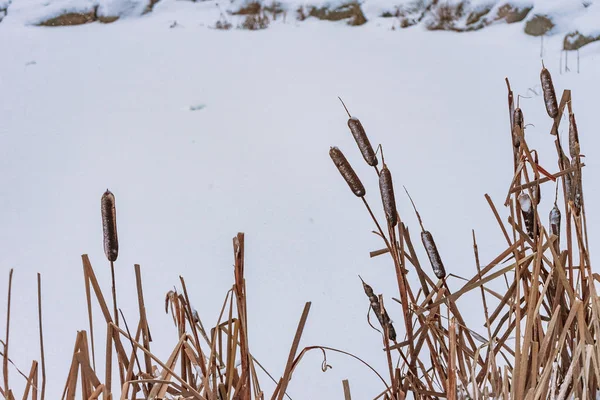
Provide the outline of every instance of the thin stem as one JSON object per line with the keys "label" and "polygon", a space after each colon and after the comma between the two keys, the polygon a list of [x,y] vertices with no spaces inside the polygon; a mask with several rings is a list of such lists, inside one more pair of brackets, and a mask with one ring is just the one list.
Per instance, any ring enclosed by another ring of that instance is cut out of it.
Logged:
{"label": "thin stem", "polygon": [[117,303],[116,286],[115,281],[115,277],[114,262],[110,262],[112,281],[112,293],[113,299],[114,313],[115,323],[118,328],[119,324],[119,317]]}
{"label": "thin stem", "polygon": [[43,336],[42,319],[42,313],[41,290],[41,274],[39,273],[37,274],[38,284],[38,310],[39,332],[40,343],[41,361],[42,378],[41,393],[41,400],[45,400],[46,371],[45,373],[45,357]]}
{"label": "thin stem", "polygon": [[392,248],[383,231],[372,211],[368,203],[364,197],[361,197],[362,200],[368,211],[370,215],[377,227],[379,232],[385,243],[390,252],[391,250],[392,252]]}

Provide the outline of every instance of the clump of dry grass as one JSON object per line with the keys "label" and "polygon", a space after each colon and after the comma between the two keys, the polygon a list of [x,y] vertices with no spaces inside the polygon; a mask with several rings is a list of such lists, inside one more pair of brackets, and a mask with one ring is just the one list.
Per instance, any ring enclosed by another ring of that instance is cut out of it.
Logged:
{"label": "clump of dry grass", "polygon": [[[476,273],[453,292],[447,282],[456,278],[455,267],[445,265],[431,233],[426,230],[415,205],[414,209],[420,224],[422,242],[434,275],[424,272],[408,228],[397,211],[392,175],[382,157],[382,171],[363,128],[348,123],[364,159],[374,170],[380,185],[380,193],[386,224],[379,224],[367,200],[365,188],[343,153],[335,147],[330,150],[331,158],[354,194],[362,200],[385,247],[370,253],[372,257],[383,256],[391,258],[397,283],[402,322],[393,326],[382,296],[364,281],[363,288],[379,324],[387,370],[383,375],[355,355],[333,348],[321,346],[299,347],[311,305],[306,303],[279,380],[266,373],[277,385],[270,395],[262,391],[257,370],[263,368],[251,351],[248,335],[243,233],[233,238],[234,262],[234,284],[226,294],[216,325],[208,331],[189,299],[185,280],[180,276],[180,289],[167,292],[164,309],[171,314],[177,329],[177,340],[167,360],[158,358],[151,350],[152,337],[145,305],[140,265],[135,265],[138,319],[130,326],[117,308],[113,263],[117,257],[115,197],[108,191],[101,199],[106,253],[113,275],[113,310],[112,316],[88,255],[81,256],[90,329],[79,331],[61,399],[237,399],[284,399],[292,374],[307,352],[317,350],[324,354],[322,369],[327,370],[326,352],[339,352],[364,364],[383,383],[376,399],[400,400],[405,398],[428,399],[594,399],[600,390],[600,303],[595,284],[600,276],[592,272],[587,242],[586,213],[583,190],[581,149],[569,91],[565,90],[552,120],[550,136],[556,143],[558,171],[550,173],[539,164],[537,152],[529,147],[525,137],[522,111],[513,104],[514,97],[507,79],[510,146],[513,153],[513,177],[504,204],[509,215],[504,221],[489,195],[485,196],[507,245],[493,260],[481,265],[475,233],[472,238]],[[23,400],[44,400],[46,382],[42,314],[41,278],[38,274],[38,314],[41,364],[33,360],[28,375],[19,371],[26,382]],[[3,373],[0,395],[15,400],[8,373],[15,354],[9,346],[12,270],[9,275],[8,308],[5,339],[1,341]],[[483,326],[468,327],[456,300],[473,290],[480,293],[484,311]],[[101,308],[102,330],[107,333],[104,346],[95,348],[93,303]],[[558,131],[566,108],[569,114],[569,157],[564,153]],[[549,188],[555,196],[552,210],[542,210],[539,201],[543,189]],[[343,381],[344,399],[351,400],[350,382]],[[501,293],[490,288],[491,282],[504,282],[505,290]],[[416,286],[407,278],[410,270],[419,278]],[[540,215],[549,215],[547,229]]]}
{"label": "clump of dry grass", "polygon": [[[363,200],[384,244],[384,249],[371,252],[372,257],[387,254],[393,263],[397,279],[405,331],[398,333],[398,341],[383,335],[386,344],[384,350],[390,374],[385,389],[377,398],[402,399],[411,396],[417,399],[582,399],[595,399],[600,389],[600,347],[596,344],[600,333],[600,303],[595,284],[600,276],[592,272],[588,249],[579,135],[573,114],[570,91],[565,90],[559,106],[549,70],[543,68],[541,74],[545,105],[552,122],[549,138],[553,138],[557,151],[558,172],[550,173],[539,164],[537,151],[530,149],[524,134],[525,125],[522,110],[513,104],[514,96],[507,79],[511,138],[514,164],[513,177],[504,206],[511,215],[504,221],[488,194],[486,198],[508,246],[486,265],[481,266],[474,233],[473,244],[477,273],[456,291],[451,291],[446,282],[458,276],[446,272],[431,233],[424,229],[418,211],[417,216],[421,224],[423,245],[433,268],[437,282],[424,272],[413,245],[409,231],[399,215],[389,215],[397,209],[385,191],[381,192],[388,230],[384,232],[364,196]],[[466,326],[456,300],[472,290],[480,290],[483,307],[486,336]],[[548,229],[542,224],[540,201],[542,190],[545,186],[557,196],[549,215]],[[564,153],[558,131],[566,106],[569,114],[569,157]],[[412,286],[406,275],[409,270],[415,271],[419,279],[419,286]],[[500,293],[489,288],[491,282],[505,282],[506,290]],[[392,180],[382,171],[375,170],[381,180]],[[372,310],[375,296],[368,294]]]}

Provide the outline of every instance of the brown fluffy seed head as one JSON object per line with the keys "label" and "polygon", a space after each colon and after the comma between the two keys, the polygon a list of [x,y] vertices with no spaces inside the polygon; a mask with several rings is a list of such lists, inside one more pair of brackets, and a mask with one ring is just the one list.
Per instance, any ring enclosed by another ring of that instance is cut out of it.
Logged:
{"label": "brown fluffy seed head", "polygon": [[372,287],[365,282],[361,279],[365,293],[369,299],[371,308],[375,314],[380,324],[384,330],[387,328],[388,335],[388,339],[392,341],[396,341],[396,332],[394,328],[391,320],[386,310],[382,308],[380,302],[379,297],[374,294]]}
{"label": "brown fluffy seed head", "polygon": [[[541,200],[541,185],[538,184],[535,188],[535,197],[536,205],[539,205]],[[539,165],[539,163],[538,154],[536,150],[534,158],[535,164]]]}
{"label": "brown fluffy seed head", "polygon": [[574,158],[571,162],[571,167],[577,167],[573,173],[571,184],[571,193],[573,205],[574,206],[573,211],[576,216],[579,216],[581,211],[583,199],[582,198],[582,183],[581,170],[578,164],[578,159]]}
{"label": "brown fluffy seed head", "polygon": [[[572,187],[573,175],[570,173],[563,175],[564,182],[565,184],[566,196],[568,201],[573,199],[573,191]],[[570,165],[570,161],[565,157],[566,160],[565,163],[566,166]]]}
{"label": "brown fluffy seed head", "polygon": [[378,160],[373,149],[364,129],[360,121],[356,117],[351,117],[348,121],[348,126],[364,158],[368,165],[372,166],[376,166],[378,164]]}
{"label": "brown fluffy seed head", "polygon": [[559,237],[560,237],[561,217],[561,213],[559,209],[556,204],[555,204],[550,213],[549,216],[550,233]]}
{"label": "brown fluffy seed head", "polygon": [[554,119],[559,115],[557,99],[550,72],[544,67],[542,70],[540,75],[543,94],[547,112],[549,116]]}
{"label": "brown fluffy seed head", "polygon": [[530,237],[533,238],[534,232],[534,212],[531,199],[529,195],[525,193],[519,195],[518,199],[520,206],[526,229]]}
{"label": "brown fluffy seed head", "polygon": [[379,183],[383,206],[388,223],[392,226],[396,226],[398,221],[397,214],[395,198],[393,186],[391,173],[385,164],[384,165],[379,176]]}
{"label": "brown fluffy seed head", "polygon": [[569,116],[569,124],[570,122],[569,131],[569,151],[572,158],[575,159],[579,156],[580,152],[580,148],[577,125],[574,115],[572,112]]}
{"label": "brown fluffy seed head", "polygon": [[[390,341],[396,341],[397,336],[396,333],[395,329],[391,321],[392,320],[390,320],[387,325],[388,331],[388,337]],[[386,313],[387,315],[387,312]]]}
{"label": "brown fluffy seed head", "polygon": [[429,231],[423,231],[421,234],[422,242],[424,246],[431,264],[434,273],[438,279],[442,279],[446,277],[446,272],[443,263],[432,235]]}
{"label": "brown fluffy seed head", "polygon": [[347,183],[354,194],[358,197],[363,197],[366,192],[364,186],[351,166],[340,149],[336,147],[331,147],[329,154],[332,160],[338,169],[340,173]]}
{"label": "brown fluffy seed head", "polygon": [[108,189],[103,195],[101,199],[101,207],[103,228],[104,250],[107,259],[112,262],[116,261],[118,256],[118,241],[116,219],[115,197]]}
{"label": "brown fluffy seed head", "polygon": [[524,125],[524,119],[522,111],[520,108],[515,108],[513,115],[513,126],[512,131],[513,129],[514,143],[515,147],[520,147],[520,136],[524,133],[523,129]]}
{"label": "brown fluffy seed head", "polygon": [[363,288],[364,290],[366,295],[370,298],[375,295],[374,294],[372,287],[363,281],[362,280]]}

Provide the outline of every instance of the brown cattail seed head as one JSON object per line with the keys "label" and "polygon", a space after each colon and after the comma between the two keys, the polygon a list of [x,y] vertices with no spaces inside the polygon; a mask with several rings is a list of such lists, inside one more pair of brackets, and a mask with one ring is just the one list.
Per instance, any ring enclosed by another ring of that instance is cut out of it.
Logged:
{"label": "brown cattail seed head", "polygon": [[116,219],[115,197],[108,189],[103,195],[101,199],[101,206],[103,229],[104,249],[107,259],[112,262],[116,261],[118,256],[118,243]]}
{"label": "brown cattail seed head", "polygon": [[559,209],[556,204],[555,204],[551,211],[549,215],[549,221],[550,233],[557,236],[556,243],[556,248],[559,248],[560,231],[561,225],[561,213]]}
{"label": "brown cattail seed head", "polygon": [[524,221],[526,229],[530,237],[533,238],[534,234],[534,212],[531,199],[529,195],[525,193],[519,195],[518,199]]}
{"label": "brown cattail seed head", "polygon": [[388,335],[388,339],[392,341],[396,341],[396,332],[386,310],[381,307],[381,304],[378,296],[375,295],[373,290],[371,286],[364,282],[361,277],[361,279],[365,293],[369,299],[371,308],[372,308],[379,322],[384,330],[387,328]]}
{"label": "brown cattail seed head", "polygon": [[340,149],[336,147],[331,147],[329,154],[334,163],[354,194],[359,197],[363,197],[366,192],[364,187],[362,183]]}
{"label": "brown cattail seed head", "polygon": [[515,147],[520,147],[520,139],[524,132],[523,130],[524,126],[524,119],[522,111],[520,108],[515,108],[513,115],[513,131],[514,143]]}
{"label": "brown cattail seed head", "polygon": [[388,223],[392,226],[396,226],[398,221],[397,214],[395,198],[393,186],[391,173],[385,164],[384,165],[379,176],[379,183],[383,206],[386,216]]}
{"label": "brown cattail seed head", "polygon": [[354,117],[350,117],[348,121],[348,125],[363,156],[368,165],[372,166],[376,166],[378,163],[375,153],[372,147],[364,129],[359,119]]}
{"label": "brown cattail seed head", "polygon": [[569,124],[570,122],[569,131],[569,149],[571,157],[575,159],[579,156],[580,152],[580,147],[579,142],[578,131],[576,121],[573,113],[569,114]]}
{"label": "brown cattail seed head", "polygon": [[547,112],[549,116],[553,119],[557,117],[559,113],[556,95],[551,76],[550,72],[544,67],[542,70],[540,75],[543,94]]}
{"label": "brown cattail seed head", "polygon": [[582,205],[582,184],[581,169],[578,163],[578,159],[574,158],[571,162],[572,167],[577,167],[573,173],[571,184],[571,192],[574,209],[574,215],[579,216],[581,211]]}
{"label": "brown cattail seed head", "polygon": [[424,246],[431,264],[434,273],[438,279],[442,279],[446,277],[446,272],[443,263],[432,235],[429,231],[423,231],[421,234],[422,242]]}
{"label": "brown cattail seed head", "polygon": [[[536,205],[539,205],[541,200],[541,184],[540,186],[539,184],[535,186],[535,193],[534,197],[535,199]],[[536,150],[535,154],[534,159],[535,164],[539,165],[539,163],[538,154]]]}

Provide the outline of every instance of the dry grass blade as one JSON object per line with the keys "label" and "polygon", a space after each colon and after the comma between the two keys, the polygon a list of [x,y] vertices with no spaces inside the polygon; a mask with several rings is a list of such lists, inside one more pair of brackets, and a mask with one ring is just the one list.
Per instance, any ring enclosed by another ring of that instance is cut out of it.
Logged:
{"label": "dry grass blade", "polygon": [[282,400],[285,393],[291,377],[291,373],[296,355],[303,332],[307,320],[311,305],[311,302],[307,302],[302,313],[294,339],[290,350],[288,359],[283,375],[273,396],[272,399]]}
{"label": "dry grass blade", "polygon": [[351,398],[351,394],[350,389],[349,382],[347,379],[342,381],[344,393],[344,400],[352,400]]}

